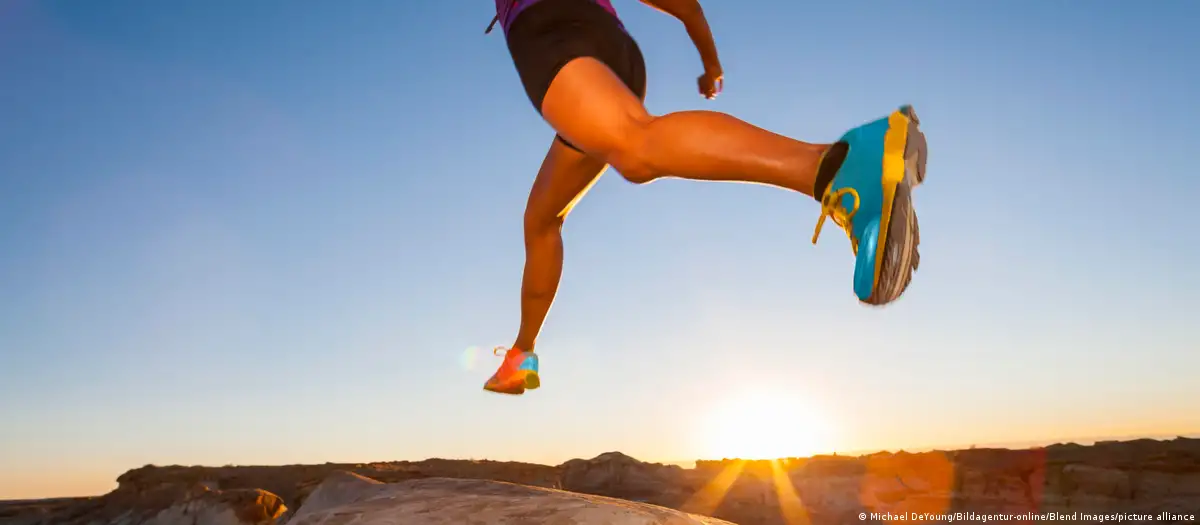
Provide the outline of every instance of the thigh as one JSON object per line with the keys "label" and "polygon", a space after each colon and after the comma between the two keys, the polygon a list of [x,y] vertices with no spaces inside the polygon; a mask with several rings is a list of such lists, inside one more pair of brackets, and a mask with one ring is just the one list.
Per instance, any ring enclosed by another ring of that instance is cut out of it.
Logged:
{"label": "thigh", "polygon": [[[646,94],[646,74],[644,60],[639,48],[633,39],[622,33],[623,40],[614,36],[610,38],[620,41],[605,49],[605,56],[598,59],[608,68],[611,75],[615,75],[626,88],[628,92],[634,95],[638,100],[637,106],[633,108],[639,117],[648,117],[643,105]],[[580,151],[584,151],[559,134],[558,138],[571,147]],[[619,96],[624,96],[619,87],[614,84],[610,84],[611,89],[616,90]],[[557,129],[553,121],[550,121],[551,125]],[[546,97],[544,92],[541,97]]]}
{"label": "thigh", "polygon": [[621,151],[626,141],[635,136],[637,129],[652,119],[642,101],[608,65],[592,57],[580,57],[565,65],[555,77],[546,93],[542,105],[543,118],[566,140],[591,156],[610,163],[612,154]]}
{"label": "thigh", "polygon": [[605,163],[566,145],[559,140],[554,140],[541,166],[530,193],[525,213],[526,221],[530,226],[549,225],[560,222],[595,183],[606,168]]}

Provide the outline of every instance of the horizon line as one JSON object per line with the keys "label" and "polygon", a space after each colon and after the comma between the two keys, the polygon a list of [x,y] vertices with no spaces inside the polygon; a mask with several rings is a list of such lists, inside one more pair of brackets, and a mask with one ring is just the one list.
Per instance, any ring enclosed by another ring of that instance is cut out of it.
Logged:
{"label": "horizon line", "polygon": [[[826,451],[803,456],[790,456],[798,458],[809,458],[825,456],[835,456],[858,457],[880,453],[896,453],[900,452],[917,453],[936,451],[944,451],[978,449],[997,449],[1020,450],[1058,445],[1075,444],[1086,446],[1092,446],[1100,442],[1114,441],[1122,442],[1146,439],[1160,441],[1180,438],[1191,439],[1200,439],[1200,430],[1188,432],[1177,433],[1109,435],[1014,441],[963,444],[922,446],[918,447],[901,447],[893,449],[862,449]],[[692,464],[692,469],[697,461],[720,461],[727,460],[766,461],[785,458],[698,458],[691,460],[660,460],[659,463],[674,465]]]}

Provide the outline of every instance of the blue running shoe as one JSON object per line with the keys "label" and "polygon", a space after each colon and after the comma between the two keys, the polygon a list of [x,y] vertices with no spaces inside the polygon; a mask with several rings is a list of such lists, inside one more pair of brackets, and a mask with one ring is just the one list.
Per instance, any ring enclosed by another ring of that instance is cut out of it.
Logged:
{"label": "blue running shoe", "polygon": [[816,226],[813,239],[815,245],[827,216],[847,232],[856,260],[853,283],[854,292],[861,302],[873,305],[884,305],[900,297],[906,289],[919,262],[919,230],[912,202],[912,190],[924,180],[928,146],[912,106],[904,106],[888,116],[850,130],[824,155],[819,166],[814,193],[820,196],[822,214]]}

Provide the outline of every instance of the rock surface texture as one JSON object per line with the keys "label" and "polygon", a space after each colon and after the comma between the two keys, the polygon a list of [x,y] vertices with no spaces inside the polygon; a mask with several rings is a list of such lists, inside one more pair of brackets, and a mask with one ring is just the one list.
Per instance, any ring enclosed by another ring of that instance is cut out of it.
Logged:
{"label": "rock surface texture", "polygon": [[485,480],[433,478],[386,484],[347,472],[336,472],[319,485],[302,508],[288,521],[288,525],[389,525],[402,523],[414,525],[517,524],[606,525],[610,524],[653,525],[660,524],[697,525],[729,523],[717,519],[691,515],[660,507],[599,496]]}
{"label": "rock surface texture", "polygon": [[776,461],[700,461],[693,469],[643,462],[616,452],[554,466],[506,462],[433,459],[419,462],[229,467],[142,467],[119,476],[116,490],[99,497],[0,503],[0,525],[345,525],[461,523],[465,524],[720,523],[703,515],[744,525],[872,523],[871,513],[906,514],[906,521],[930,522],[929,517],[956,513],[1001,514],[1057,513],[1056,522],[1097,522],[1100,514],[1143,514],[1159,524],[1200,522],[1200,439],[1103,442],[1088,446],[1066,444],[1026,450],[980,449],[783,459]]}

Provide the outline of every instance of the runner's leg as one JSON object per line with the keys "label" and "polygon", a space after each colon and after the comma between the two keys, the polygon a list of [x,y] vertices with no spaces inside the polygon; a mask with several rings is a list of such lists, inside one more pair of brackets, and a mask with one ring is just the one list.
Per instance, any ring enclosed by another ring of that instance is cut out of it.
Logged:
{"label": "runner's leg", "polygon": [[526,256],[521,291],[521,325],[513,347],[525,351],[534,351],[536,339],[554,299],[561,277],[563,261],[563,244],[561,229],[567,214],[598,179],[606,167],[605,163],[590,157],[568,146],[556,138],[553,142],[542,164],[529,195],[524,216],[524,236]]}
{"label": "runner's leg", "polygon": [[812,195],[820,157],[829,146],[804,143],[759,128],[725,114],[708,111],[684,111],[656,117],[649,114],[641,101],[607,65],[593,58],[581,56],[562,67],[552,82],[541,105],[543,117],[561,135],[590,155],[611,164],[624,178],[635,183],[646,183],[662,177],[768,184]]}

